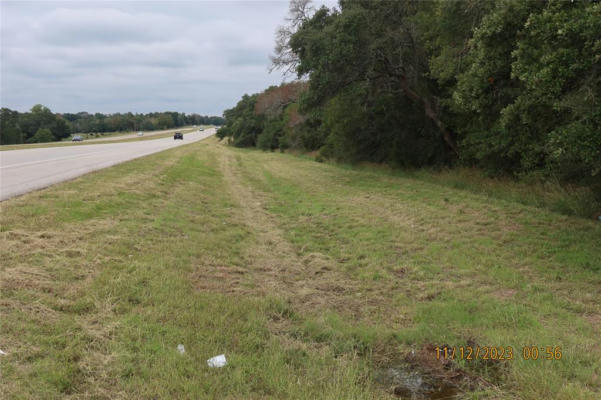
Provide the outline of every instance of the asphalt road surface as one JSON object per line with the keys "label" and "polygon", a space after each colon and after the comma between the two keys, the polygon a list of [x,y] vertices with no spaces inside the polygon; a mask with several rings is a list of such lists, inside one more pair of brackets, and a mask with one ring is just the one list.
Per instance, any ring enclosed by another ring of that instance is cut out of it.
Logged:
{"label": "asphalt road surface", "polygon": [[[98,142],[107,141],[120,140],[134,138],[138,138],[137,133],[126,134],[124,135],[114,135],[98,138],[87,138],[84,142]],[[174,133],[178,131],[185,133],[188,132],[195,131],[199,128],[185,127],[181,127],[179,128],[171,129],[155,131],[144,131],[144,137],[154,136],[163,134],[168,133]],[[86,134],[79,134],[85,138],[86,138]]]}
{"label": "asphalt road surface", "polygon": [[74,146],[54,147],[4,151],[0,152],[0,200],[4,200],[30,191],[43,188],[59,182],[75,178],[86,173],[108,167],[123,162],[164,150],[198,141],[215,134],[216,129],[208,129],[204,131],[185,134],[183,140],[175,140],[171,137],[151,140],[130,142]]}

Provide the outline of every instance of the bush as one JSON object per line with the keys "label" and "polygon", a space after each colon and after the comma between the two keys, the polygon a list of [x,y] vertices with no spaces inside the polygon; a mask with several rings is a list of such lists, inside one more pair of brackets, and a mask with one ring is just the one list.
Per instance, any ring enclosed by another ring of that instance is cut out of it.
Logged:
{"label": "bush", "polygon": [[31,136],[31,138],[27,141],[30,143],[40,143],[51,142],[56,140],[49,128],[39,128],[32,138]]}

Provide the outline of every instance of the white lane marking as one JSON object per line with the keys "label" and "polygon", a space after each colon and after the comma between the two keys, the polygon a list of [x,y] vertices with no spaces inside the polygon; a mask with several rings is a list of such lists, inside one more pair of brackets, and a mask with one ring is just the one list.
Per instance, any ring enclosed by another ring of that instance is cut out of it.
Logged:
{"label": "white lane marking", "polygon": [[[76,170],[62,170],[56,171],[51,174],[42,176],[37,176],[31,179],[17,182],[12,184],[4,185],[4,188],[11,188],[15,186],[20,186],[24,184],[38,181],[58,175],[62,175],[75,173],[77,177],[81,175],[77,170],[87,170],[91,172],[95,171],[97,166],[103,166],[108,167],[125,162],[166,150],[195,142],[205,138],[194,138],[193,141],[185,142],[168,142],[164,144],[164,148],[154,148],[141,153],[132,154],[130,153],[123,153],[123,150],[129,150],[122,148],[102,151],[102,152],[87,153],[88,156],[104,153],[109,151],[114,152],[122,151],[116,154],[117,158],[109,159],[94,160],[88,161],[88,164],[79,166]],[[59,159],[45,160],[50,162],[52,161],[61,160]],[[24,163],[25,164],[35,164],[36,162]],[[78,158],[80,157],[66,157],[69,158]],[[81,158],[85,158],[81,154]]]}
{"label": "white lane marking", "polygon": [[34,161],[27,162],[15,164],[0,166],[0,169],[4,169],[20,167],[31,165],[40,164],[50,162],[76,158],[83,157],[91,155],[95,155],[111,151],[114,149],[109,150],[105,150],[86,153],[75,155],[68,156],[49,159]]}
{"label": "white lane marking", "polygon": [[[4,201],[12,197],[17,196],[35,190],[41,189],[63,181],[76,178],[87,173],[95,171],[152,154],[175,148],[180,146],[197,142],[205,139],[215,134],[215,132],[205,131],[203,134],[190,138],[191,140],[186,142],[168,141],[164,142],[164,147],[160,148],[154,148],[135,155],[129,155],[119,154],[119,157],[127,156],[124,158],[109,160],[92,160],[94,164],[89,164],[77,169],[81,172],[74,170],[63,171],[59,170],[49,176],[35,177],[26,181],[22,181],[10,184],[5,184],[4,179],[0,179],[3,184],[0,190],[0,201]],[[108,151],[123,150],[123,148],[119,148],[98,152],[92,154],[100,154]],[[25,184],[31,184],[28,188],[13,190],[22,186]],[[49,177],[57,178],[48,180]],[[147,143],[157,142],[153,140]],[[40,182],[45,179],[47,182]],[[34,185],[33,182],[38,182]]]}
{"label": "white lane marking", "polygon": [[[50,159],[26,162],[23,163],[0,166],[0,169],[6,169],[38,164],[49,162],[64,160],[82,157],[89,155],[93,155],[100,154],[111,151],[116,150],[116,149],[111,149],[107,150],[101,150],[75,155],[61,157]],[[205,136],[201,135],[200,139],[193,138],[192,141],[201,140],[212,135]],[[69,147],[67,146],[52,146],[55,147]],[[149,143],[156,144],[149,141],[144,141]],[[156,140],[165,139],[163,138],[155,139]],[[144,144],[141,146],[149,146]],[[121,147],[117,149],[119,149],[124,148]]]}

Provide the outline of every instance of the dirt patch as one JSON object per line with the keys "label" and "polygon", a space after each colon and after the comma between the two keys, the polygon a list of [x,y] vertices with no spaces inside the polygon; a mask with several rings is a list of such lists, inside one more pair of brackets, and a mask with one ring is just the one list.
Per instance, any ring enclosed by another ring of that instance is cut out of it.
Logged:
{"label": "dirt patch", "polygon": [[517,290],[513,289],[499,289],[491,293],[493,296],[499,299],[504,300],[512,299],[517,293]]}
{"label": "dirt patch", "polygon": [[8,268],[2,272],[2,278],[0,281],[0,288],[12,290],[23,289],[38,290],[44,292],[48,292],[52,291],[54,283],[52,277],[48,274],[27,266],[22,266],[14,268]]}
{"label": "dirt patch", "polygon": [[246,270],[238,267],[225,265],[213,265],[205,263],[201,263],[202,267],[195,270],[192,274],[192,280],[195,282],[197,289],[205,291],[211,291],[223,293],[237,293],[246,290],[244,283],[244,278],[247,272]]}
{"label": "dirt patch", "polygon": [[334,261],[328,256],[321,253],[317,253],[313,252],[315,253],[310,253],[302,257],[302,261],[305,266],[308,266],[316,271],[316,275],[322,273],[326,271],[331,271],[333,267]]}
{"label": "dirt patch", "polygon": [[86,224],[76,223],[72,223],[65,226],[59,231],[34,231],[30,232],[22,230],[10,230],[0,233],[0,253],[8,255],[14,254],[21,255],[31,254],[33,252],[47,250],[51,253],[73,249],[78,252],[83,251],[90,237],[97,235],[102,232],[107,232],[112,230],[116,226],[118,222],[112,219],[99,219],[86,222]]}
{"label": "dirt patch", "polygon": [[601,330],[601,315],[597,314],[586,314],[582,317],[584,317],[586,321],[590,323],[593,327],[593,328],[597,330]]}
{"label": "dirt patch", "polygon": [[[433,344],[424,344],[421,348],[408,351],[401,358],[380,360],[376,365],[377,371],[374,378],[376,382],[381,385],[390,393],[404,399],[424,400],[437,399],[452,399],[458,397],[462,392],[474,390],[479,387],[494,388],[494,385],[480,377],[464,370],[453,360],[442,357],[437,357],[437,346]],[[448,345],[441,345],[441,349]]]}
{"label": "dirt patch", "polygon": [[2,309],[2,313],[6,313],[17,310],[18,312],[27,314],[28,318],[32,321],[42,324],[50,324],[56,322],[59,317],[59,313],[51,308],[39,302],[26,303],[19,300],[7,299],[0,299],[0,309]]}
{"label": "dirt patch", "polygon": [[454,399],[459,393],[459,387],[445,381],[438,381],[419,371],[408,364],[397,364],[381,370],[377,372],[376,382],[386,386],[390,393],[403,399],[425,400],[438,399]]}

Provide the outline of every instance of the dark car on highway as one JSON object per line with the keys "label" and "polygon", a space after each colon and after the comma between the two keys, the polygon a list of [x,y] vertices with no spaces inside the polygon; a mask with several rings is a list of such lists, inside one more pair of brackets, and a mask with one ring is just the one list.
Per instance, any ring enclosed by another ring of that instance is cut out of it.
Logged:
{"label": "dark car on highway", "polygon": [[183,134],[180,132],[175,132],[174,136],[174,140],[180,139],[183,140]]}

